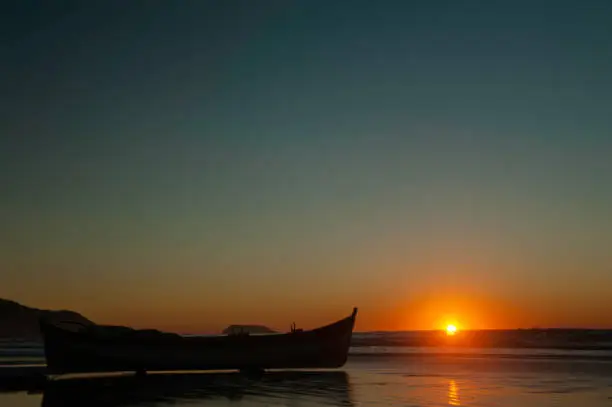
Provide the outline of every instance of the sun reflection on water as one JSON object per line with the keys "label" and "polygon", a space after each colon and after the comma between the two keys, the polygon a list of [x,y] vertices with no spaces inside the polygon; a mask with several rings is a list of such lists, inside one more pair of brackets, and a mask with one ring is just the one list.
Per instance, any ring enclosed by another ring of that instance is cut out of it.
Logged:
{"label": "sun reflection on water", "polygon": [[455,380],[451,379],[449,380],[448,397],[448,404],[454,406],[460,406],[459,392],[459,388]]}

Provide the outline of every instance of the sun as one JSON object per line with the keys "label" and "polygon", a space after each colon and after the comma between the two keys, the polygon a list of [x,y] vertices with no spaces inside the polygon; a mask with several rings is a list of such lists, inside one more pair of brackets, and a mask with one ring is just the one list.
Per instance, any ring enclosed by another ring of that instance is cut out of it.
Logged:
{"label": "sun", "polygon": [[457,330],[457,328],[455,325],[451,324],[450,324],[446,326],[446,333],[448,336],[452,336],[456,334]]}

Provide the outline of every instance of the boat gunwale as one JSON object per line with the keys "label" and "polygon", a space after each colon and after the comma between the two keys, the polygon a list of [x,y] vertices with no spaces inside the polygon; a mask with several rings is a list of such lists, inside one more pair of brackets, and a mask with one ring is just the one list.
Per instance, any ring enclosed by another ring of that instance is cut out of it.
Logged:
{"label": "boat gunwale", "polygon": [[[109,344],[120,344],[125,345],[129,344],[172,345],[179,343],[186,345],[209,345],[245,342],[254,343],[269,340],[283,340],[287,338],[310,340],[322,336],[333,335],[334,328],[340,327],[349,322],[354,324],[357,313],[356,306],[351,315],[326,325],[308,330],[300,330],[289,332],[279,332],[260,334],[239,334],[235,335],[227,334],[200,336],[186,336],[171,332],[146,329],[135,329],[125,326],[101,325],[96,324],[88,325],[76,323],[86,330],[76,331],[66,329],[62,325],[69,321],[48,322],[41,318],[40,323],[44,338],[44,332],[50,329],[60,333],[64,336],[77,341],[84,341]],[[126,331],[112,335],[111,331],[104,334],[103,329],[107,327],[122,328]],[[92,327],[101,329],[103,331],[97,332],[90,330]],[[350,328],[351,334],[354,328]]]}

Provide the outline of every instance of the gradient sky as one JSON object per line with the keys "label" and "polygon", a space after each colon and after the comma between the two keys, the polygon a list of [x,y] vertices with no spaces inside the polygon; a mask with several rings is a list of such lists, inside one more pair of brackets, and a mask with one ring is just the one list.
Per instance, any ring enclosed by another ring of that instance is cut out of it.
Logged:
{"label": "gradient sky", "polygon": [[451,318],[470,328],[550,326],[612,326],[612,3],[608,1],[245,1],[14,1],[2,5],[0,32],[0,295],[35,307],[76,309],[95,321],[187,331],[215,331],[230,323],[261,323],[286,330],[292,321],[309,328],[348,315],[355,304],[361,308],[357,329],[430,329]]}

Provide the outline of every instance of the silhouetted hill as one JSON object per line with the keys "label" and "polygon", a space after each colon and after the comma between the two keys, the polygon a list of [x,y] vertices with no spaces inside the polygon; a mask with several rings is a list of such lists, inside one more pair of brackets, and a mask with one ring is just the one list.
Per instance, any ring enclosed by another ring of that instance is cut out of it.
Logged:
{"label": "silhouetted hill", "polygon": [[86,324],[92,323],[91,321],[76,312],[63,310],[56,311],[50,310],[42,310],[25,306],[11,300],[0,299],[0,338],[15,338],[32,339],[36,340],[40,339],[40,335],[38,321],[39,317],[44,316],[53,320],[64,321],[74,321]]}
{"label": "silhouetted hill", "polygon": [[235,334],[240,333],[261,334],[273,333],[277,332],[265,326],[259,325],[230,325],[221,332],[224,334]]}

